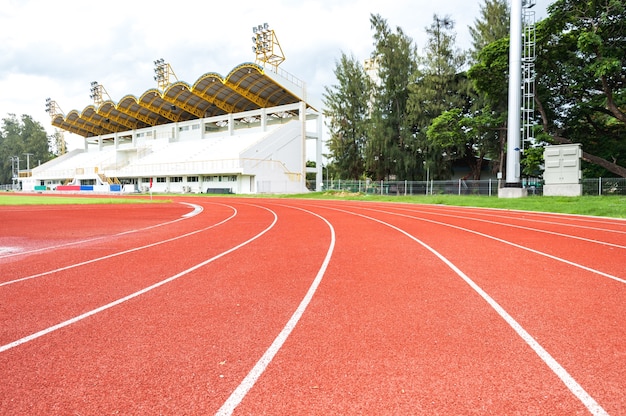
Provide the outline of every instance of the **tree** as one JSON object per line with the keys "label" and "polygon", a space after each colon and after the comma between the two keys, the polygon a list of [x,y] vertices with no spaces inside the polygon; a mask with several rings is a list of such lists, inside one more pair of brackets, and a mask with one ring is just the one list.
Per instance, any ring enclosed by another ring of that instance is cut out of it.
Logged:
{"label": "tree", "polygon": [[410,113],[410,118],[421,155],[435,177],[444,178],[451,176],[451,162],[454,158],[438,145],[438,141],[428,141],[427,130],[434,120],[448,110],[459,109],[459,113],[466,113],[470,111],[471,102],[470,93],[470,85],[463,71],[467,55],[455,47],[456,37],[454,30],[454,23],[448,16],[441,18],[434,14],[433,23],[425,30],[429,36],[425,49],[425,55],[420,57],[419,66],[409,87],[410,92],[408,105]]}
{"label": "tree", "polygon": [[364,150],[370,110],[368,106],[371,96],[371,81],[365,72],[362,65],[353,57],[342,54],[341,59],[336,65],[334,73],[339,84],[325,87],[324,104],[326,108],[324,112],[330,132],[330,137],[328,144],[331,159],[340,178],[351,179],[357,179],[361,177],[364,171]]}
{"label": "tree", "polygon": [[504,162],[505,158],[506,128],[508,105],[508,62],[510,19],[510,12],[507,1],[501,0],[486,0],[480,10],[480,18],[476,19],[473,27],[469,27],[472,40],[472,49],[470,53],[474,65],[468,70],[468,77],[472,82],[477,95],[474,105],[475,111],[480,112],[481,116],[492,120],[488,124],[491,128],[490,157],[496,170],[503,173],[505,169]]}
{"label": "tree", "polygon": [[[557,143],[582,143],[584,160],[600,167],[618,176],[626,177],[626,35],[626,4],[620,0],[596,0],[592,1],[558,0],[548,8],[549,17],[538,25],[537,32],[539,46],[537,63],[538,83],[536,100],[538,109],[541,114],[543,129],[552,136]],[[604,174],[601,170],[596,169],[596,174]]]}
{"label": "tree", "polygon": [[30,168],[36,167],[39,162],[43,163],[53,158],[53,155],[50,150],[50,140],[41,124],[33,120],[31,116],[26,115],[22,115],[20,120],[13,114],[8,114],[10,115],[2,120],[2,125],[0,129],[0,184],[7,184],[12,182],[12,158],[20,158],[20,163],[19,167],[21,171],[27,169],[27,163],[30,163]]}
{"label": "tree", "polygon": [[474,21],[474,26],[470,26],[469,29],[472,40],[472,45],[471,56],[473,61],[478,60],[478,56],[483,49],[488,45],[498,40],[508,37],[510,32],[510,12],[507,1],[503,0],[486,0],[480,9],[480,17]]}
{"label": "tree", "polygon": [[416,49],[412,40],[398,26],[394,32],[389,27],[386,20],[378,15],[371,15],[370,21],[374,34],[374,51],[371,58],[377,69],[377,82],[373,94],[371,118],[365,150],[365,167],[368,174],[375,180],[388,179],[392,177],[414,180],[422,166],[418,149],[408,116],[407,105],[409,94],[408,87],[416,67]]}

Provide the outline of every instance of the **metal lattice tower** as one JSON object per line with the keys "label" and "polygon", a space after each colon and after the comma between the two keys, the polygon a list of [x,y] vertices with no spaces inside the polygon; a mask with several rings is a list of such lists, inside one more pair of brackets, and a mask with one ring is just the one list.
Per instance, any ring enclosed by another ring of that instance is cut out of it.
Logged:
{"label": "metal lattice tower", "polygon": [[103,95],[106,95],[111,102],[112,100],[108,93],[102,85],[95,81],[90,83],[90,98],[94,100],[94,105],[97,107],[101,105],[104,101]]}
{"label": "metal lattice tower", "polygon": [[158,89],[163,92],[171,83],[170,78],[174,78],[177,82],[178,80],[170,64],[166,62],[163,58],[154,61],[154,74],[155,72],[154,79],[158,85]]}
{"label": "metal lattice tower", "polygon": [[274,68],[274,72],[277,72],[278,66],[286,59],[276,36],[274,30],[270,29],[268,24],[265,23],[260,25],[253,27],[253,35],[252,40],[253,44],[252,49],[256,56],[256,63],[265,67],[266,63],[270,65]]}
{"label": "metal lattice tower", "polygon": [[534,129],[535,123],[534,119],[535,109],[535,103],[534,99],[535,91],[535,70],[536,48],[535,12],[531,10],[535,5],[535,0],[524,0],[523,5],[523,27],[522,34],[523,38],[522,57],[522,119],[521,134],[522,138],[521,143],[523,150],[527,141],[532,144],[534,141]]}

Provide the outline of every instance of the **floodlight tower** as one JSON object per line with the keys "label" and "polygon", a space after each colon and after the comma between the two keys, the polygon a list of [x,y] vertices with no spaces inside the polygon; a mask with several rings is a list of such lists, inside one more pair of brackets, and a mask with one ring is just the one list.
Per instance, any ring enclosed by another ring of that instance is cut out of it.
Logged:
{"label": "floodlight tower", "polygon": [[278,66],[286,59],[276,36],[274,30],[270,29],[268,23],[264,23],[264,24],[253,27],[253,35],[252,40],[253,44],[252,49],[256,56],[256,63],[265,67],[266,63],[270,65],[274,68],[274,72],[277,72]]}
{"label": "floodlight tower", "polygon": [[[45,111],[50,114],[51,119],[54,119],[58,115],[63,116],[63,112],[55,101],[50,98],[46,98],[46,107]],[[66,144],[64,138],[63,132],[59,130],[55,129],[55,138],[58,152],[61,156],[66,153]]]}
{"label": "floodlight tower", "polygon": [[90,98],[94,100],[94,105],[97,107],[101,105],[104,101],[103,99],[103,95],[107,95],[108,99],[112,101],[108,93],[104,88],[103,85],[98,84],[98,82],[94,81],[90,85]]}
{"label": "floodlight tower", "polygon": [[178,79],[175,74],[170,64],[165,62],[163,58],[154,61],[155,68],[154,69],[155,74],[154,79],[157,82],[159,90],[164,91],[170,84],[170,77],[172,77],[178,81]]}

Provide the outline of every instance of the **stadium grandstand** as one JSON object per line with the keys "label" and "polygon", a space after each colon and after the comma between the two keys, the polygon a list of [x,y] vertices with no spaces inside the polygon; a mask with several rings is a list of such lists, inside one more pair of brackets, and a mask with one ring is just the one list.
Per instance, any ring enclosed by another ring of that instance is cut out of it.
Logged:
{"label": "stadium grandstand", "polygon": [[[306,99],[306,84],[278,67],[284,59],[274,32],[265,24],[254,28],[257,62],[238,65],[226,76],[212,72],[202,75],[192,84],[177,79],[170,65],[162,59],[154,61],[156,88],[147,90],[140,96],[126,95],[117,102],[112,101],[103,86],[94,81],[91,85],[91,97],[94,103],[80,111],[74,110],[64,115],[55,101],[48,99],[46,105],[54,127],[84,137],[84,145],[32,169],[28,175],[19,175],[23,191],[78,191],[117,192],[232,193],[241,194],[306,192],[306,172],[316,173],[316,184],[321,184],[322,116]],[[307,168],[307,141],[315,141],[315,156],[316,168]]]}

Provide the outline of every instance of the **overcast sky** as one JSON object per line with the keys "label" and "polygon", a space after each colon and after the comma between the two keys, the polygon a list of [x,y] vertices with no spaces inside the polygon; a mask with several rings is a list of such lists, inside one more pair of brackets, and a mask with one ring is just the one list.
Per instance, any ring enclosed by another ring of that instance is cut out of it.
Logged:
{"label": "overcast sky", "polygon": [[[392,28],[399,27],[412,38],[421,52],[426,40],[425,28],[432,23],[434,14],[451,17],[455,21],[458,47],[466,50],[470,45],[468,26],[472,26],[484,1],[458,0],[246,0],[228,1],[174,0],[170,1],[116,0],[95,3],[82,0],[4,0],[0,12],[0,118],[5,118],[9,113],[30,115],[51,133],[55,131],[44,108],[47,96],[56,101],[65,114],[75,109],[81,111],[90,103],[90,83],[95,80],[104,87],[115,103],[128,94],[139,96],[148,89],[156,87],[153,61],[162,57],[171,65],[178,79],[193,84],[203,73],[216,72],[225,76],[238,64],[254,61],[251,38],[253,26],[267,22],[275,32],[286,58],[281,68],[306,82],[310,104],[321,108],[324,86],[335,84],[333,71],[342,51],[362,60],[372,52],[373,38],[369,20],[370,14],[380,14]],[[535,9],[538,19],[545,16],[547,7],[553,0],[537,0]]]}

